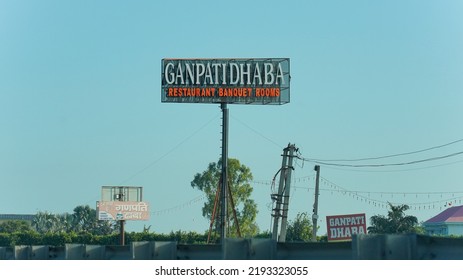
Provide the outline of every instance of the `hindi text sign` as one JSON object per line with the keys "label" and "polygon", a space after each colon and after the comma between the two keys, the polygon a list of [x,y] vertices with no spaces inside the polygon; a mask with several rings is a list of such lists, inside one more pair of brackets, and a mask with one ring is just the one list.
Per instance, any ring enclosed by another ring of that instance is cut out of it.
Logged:
{"label": "hindi text sign", "polygon": [[97,215],[99,220],[149,220],[149,204],[146,202],[120,201],[98,201],[97,204]]}

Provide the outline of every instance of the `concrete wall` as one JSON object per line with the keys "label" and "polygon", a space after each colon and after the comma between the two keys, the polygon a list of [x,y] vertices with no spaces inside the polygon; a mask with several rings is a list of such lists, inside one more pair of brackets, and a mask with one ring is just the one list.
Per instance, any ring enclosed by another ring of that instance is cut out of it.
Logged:
{"label": "concrete wall", "polygon": [[364,235],[354,236],[353,242],[315,243],[277,243],[270,239],[227,239],[223,247],[219,245],[179,245],[175,242],[135,242],[126,246],[107,246],[76,244],[67,244],[63,247],[45,246],[28,246],[0,247],[0,260],[7,260],[157,260],[219,260],[223,259],[236,260],[240,259],[259,260],[271,259],[290,260],[382,260],[388,259],[441,260],[463,260],[463,239],[412,235]]}

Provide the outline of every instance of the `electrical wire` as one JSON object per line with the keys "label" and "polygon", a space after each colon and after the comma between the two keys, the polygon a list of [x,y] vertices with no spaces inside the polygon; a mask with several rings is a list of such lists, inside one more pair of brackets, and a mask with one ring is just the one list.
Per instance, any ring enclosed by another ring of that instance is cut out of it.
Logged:
{"label": "electrical wire", "polygon": [[[303,163],[307,161],[327,166],[348,167],[358,168],[369,167],[376,167],[399,166],[416,164],[431,161],[443,159],[463,154],[463,151],[447,155],[420,160],[405,162],[394,163],[380,164],[353,164],[331,163],[332,162],[348,162],[363,161],[383,159],[402,156],[420,153],[449,146],[463,141],[463,138],[443,144],[415,151],[402,153],[394,154],[383,156],[352,159],[320,159],[304,158],[299,155],[295,158],[301,159]],[[283,147],[271,139],[254,129],[244,122],[232,116],[232,118],[240,123],[247,128],[276,146],[281,148]],[[421,169],[436,167],[453,164],[453,162],[449,164],[445,164],[428,167],[419,168]],[[397,170],[392,170],[390,171],[380,171],[383,172],[397,172]],[[406,170],[398,170],[401,171],[405,171],[418,170],[416,169],[410,169]],[[370,171],[373,172],[379,172],[377,171]],[[457,161],[456,163],[461,161]]]}
{"label": "electrical wire", "polygon": [[181,141],[176,145],[165,153],[135,173],[131,176],[121,182],[120,184],[123,184],[131,180],[153,166],[160,161],[173,152],[189,140],[206,127],[213,121],[218,118],[219,114],[217,114],[203,125]]}
{"label": "electrical wire", "polygon": [[[327,166],[346,167],[358,168],[373,167],[378,167],[399,166],[416,164],[431,161],[439,160],[463,154],[463,151],[447,155],[424,159],[406,162],[391,163],[381,164],[353,164],[331,163],[334,162],[348,162],[363,161],[383,159],[402,156],[415,154],[437,149],[452,145],[463,141],[463,139],[460,139],[447,143],[423,149],[410,152],[400,153],[383,156],[352,159],[320,159],[304,158],[299,155],[295,158],[301,159],[303,163],[307,161]],[[276,146],[281,148],[283,147],[271,139],[254,129],[244,122],[232,116],[232,118],[240,123],[247,128]],[[436,167],[450,164],[441,164],[443,165],[431,166]],[[397,170],[393,171],[381,171],[384,172],[397,172]],[[406,171],[414,170],[415,169],[403,170]],[[421,169],[428,168],[432,168],[430,167],[425,167]],[[457,163],[461,161],[455,162]]]}
{"label": "electrical wire", "polygon": [[347,167],[359,168],[368,167],[380,167],[395,166],[399,166],[415,164],[432,161],[443,159],[456,156],[462,154],[463,154],[463,151],[459,152],[458,152],[442,156],[434,157],[425,159],[406,162],[393,163],[381,164],[348,164],[334,163],[326,162],[299,157],[299,159],[310,162],[317,163],[317,164],[330,166]]}
{"label": "electrical wire", "polygon": [[338,168],[330,166],[326,166],[325,168],[344,171],[360,172],[375,173],[380,173],[401,172],[405,172],[421,170],[445,166],[457,164],[463,162],[463,160],[458,160],[460,161],[455,161],[453,162],[435,165],[422,167],[405,169],[387,170],[376,170],[354,169]]}
{"label": "electrical wire", "polygon": [[314,162],[321,161],[319,162],[346,161],[344,162],[360,161],[375,160],[388,158],[401,156],[414,154],[432,150],[437,149],[455,144],[461,142],[463,142],[463,139],[459,139],[448,143],[420,150],[409,152],[395,154],[383,156],[354,159],[310,159],[310,161]]}
{"label": "electrical wire", "polygon": [[237,121],[244,126],[253,132],[269,142],[281,149],[283,149],[283,147],[276,142],[269,138],[264,135],[253,128],[249,126],[249,125],[233,116],[231,116],[233,119]]}

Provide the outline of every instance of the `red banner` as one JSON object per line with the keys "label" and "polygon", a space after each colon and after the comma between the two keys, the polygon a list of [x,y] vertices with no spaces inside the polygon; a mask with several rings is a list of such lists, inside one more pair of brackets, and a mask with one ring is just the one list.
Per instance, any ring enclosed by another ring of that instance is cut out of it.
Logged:
{"label": "red banner", "polygon": [[327,225],[327,233],[328,241],[345,241],[352,240],[352,234],[366,234],[366,218],[365,214],[351,214],[347,215],[328,216],[326,217]]}

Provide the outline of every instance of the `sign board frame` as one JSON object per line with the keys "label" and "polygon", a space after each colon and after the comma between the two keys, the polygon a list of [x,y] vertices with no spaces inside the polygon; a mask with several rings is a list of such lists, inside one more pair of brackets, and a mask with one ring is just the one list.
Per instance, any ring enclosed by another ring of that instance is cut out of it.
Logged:
{"label": "sign board frame", "polygon": [[149,203],[145,202],[123,201],[98,201],[96,207],[98,220],[116,221],[137,220],[149,220],[150,216],[149,207]]}
{"label": "sign board frame", "polygon": [[210,59],[170,59],[166,58],[161,60],[161,101],[169,103],[216,103],[239,104],[282,105],[290,102],[290,58],[256,58]]}
{"label": "sign board frame", "polygon": [[101,193],[101,201],[131,201],[138,202],[143,201],[143,187],[131,186],[102,186]]}
{"label": "sign board frame", "polygon": [[367,234],[366,221],[366,216],[364,212],[360,214],[350,214],[344,215],[326,216],[327,230],[327,234],[328,242],[335,241],[348,241],[352,240],[352,234]]}

